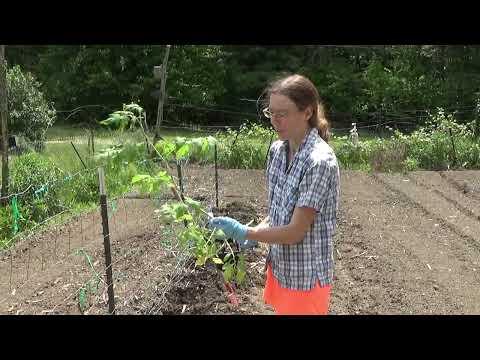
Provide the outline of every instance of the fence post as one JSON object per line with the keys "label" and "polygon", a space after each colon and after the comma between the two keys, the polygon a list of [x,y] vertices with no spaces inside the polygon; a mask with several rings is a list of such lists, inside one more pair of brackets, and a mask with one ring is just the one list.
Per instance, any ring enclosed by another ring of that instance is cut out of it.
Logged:
{"label": "fence post", "polygon": [[214,146],[214,159],[215,177],[215,185],[216,201],[216,205],[217,209],[219,207],[218,194],[218,175],[217,156],[217,144],[215,141]]}
{"label": "fence post", "polygon": [[74,145],[72,141],[70,141],[71,144],[74,150],[81,162],[85,169],[87,169],[87,167],[84,162],[79,153]]}
{"label": "fence post", "polygon": [[[177,169],[177,173],[179,181],[180,193],[181,201],[184,202],[185,200],[184,196],[183,181],[182,169],[181,168],[180,160],[177,160],[176,165]],[[188,227],[188,223],[185,219],[184,222],[184,226],[187,227]]]}
{"label": "fence post", "polygon": [[0,204],[6,207],[8,204],[8,198],[6,197],[8,193],[9,174],[8,155],[8,119],[7,121],[8,113],[6,74],[6,65],[4,56],[5,52],[5,45],[0,45],[0,122],[2,141],[1,139],[2,163],[2,179],[0,197]]}
{"label": "fence post", "polygon": [[100,201],[104,242],[105,260],[106,272],[108,296],[108,305],[110,314],[115,314],[114,292],[113,287],[113,279],[112,272],[111,255],[110,240],[108,220],[108,216],[107,201],[104,171],[101,167],[98,170],[99,179],[99,183]]}
{"label": "fence post", "polygon": [[179,181],[180,193],[182,201],[184,201],[184,195],[183,180],[182,171],[181,167],[180,162],[181,161],[177,160],[176,165],[177,169],[177,173]]}

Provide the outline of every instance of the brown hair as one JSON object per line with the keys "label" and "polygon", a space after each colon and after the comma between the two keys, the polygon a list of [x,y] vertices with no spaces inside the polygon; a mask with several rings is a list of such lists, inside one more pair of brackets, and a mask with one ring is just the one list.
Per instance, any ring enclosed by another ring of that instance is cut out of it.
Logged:
{"label": "brown hair", "polygon": [[311,106],[313,111],[312,115],[308,122],[311,128],[317,128],[319,134],[324,141],[328,142],[330,138],[330,126],[325,114],[324,106],[320,99],[318,91],[314,84],[307,78],[298,74],[294,74],[278,79],[271,83],[267,89],[267,94],[268,98],[272,94],[284,95],[294,102],[298,109],[302,111]]}

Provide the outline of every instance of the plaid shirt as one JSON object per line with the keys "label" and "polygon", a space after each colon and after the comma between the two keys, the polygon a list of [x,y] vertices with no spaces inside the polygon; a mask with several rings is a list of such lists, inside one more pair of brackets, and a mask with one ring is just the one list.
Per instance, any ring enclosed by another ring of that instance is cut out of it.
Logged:
{"label": "plaid shirt", "polygon": [[302,143],[287,170],[288,141],[275,141],[270,148],[267,169],[268,197],[270,226],[282,226],[290,223],[295,207],[310,207],[316,210],[314,222],[302,241],[293,245],[271,244],[267,258],[267,263],[271,263],[274,276],[284,288],[299,290],[309,290],[313,288],[318,280],[322,287],[332,283],[333,277],[333,237],[336,225],[336,213],[338,208],[339,190],[339,171],[335,154],[328,144],[319,135],[317,129],[311,129]]}

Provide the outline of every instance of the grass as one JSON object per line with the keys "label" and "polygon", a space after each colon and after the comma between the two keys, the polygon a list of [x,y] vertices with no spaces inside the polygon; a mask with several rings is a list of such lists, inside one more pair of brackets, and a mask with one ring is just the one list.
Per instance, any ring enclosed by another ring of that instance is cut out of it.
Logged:
{"label": "grass", "polygon": [[[51,141],[72,138],[86,138],[89,133],[85,128],[76,127],[71,125],[67,125],[59,124],[49,128],[46,134],[47,141]],[[190,138],[193,137],[205,136],[205,133],[201,133],[186,129],[161,129],[161,136],[165,138],[186,137]],[[102,138],[117,137],[119,133],[107,129],[103,127],[96,127],[92,130],[94,131],[94,136]]]}
{"label": "grass", "polygon": [[[89,133],[86,129],[73,126],[59,125],[55,125],[46,132],[47,141],[44,154],[52,160],[60,169],[68,171],[82,170],[83,166],[70,143],[72,141],[84,162],[90,155],[88,149]],[[120,133],[103,128],[94,128],[94,144],[96,153],[113,145],[122,144],[129,142],[143,142],[144,140],[142,131]],[[205,133],[201,133],[183,129],[162,129],[161,136],[168,140],[172,140],[176,137],[182,137],[191,138],[205,136]]]}
{"label": "grass", "polygon": [[[56,166],[65,171],[72,172],[78,171],[83,168],[82,163],[69,142],[64,142],[58,143],[47,144],[44,153],[45,156],[49,158],[54,162]],[[83,160],[85,162],[89,156],[87,144],[76,144],[75,146]]]}

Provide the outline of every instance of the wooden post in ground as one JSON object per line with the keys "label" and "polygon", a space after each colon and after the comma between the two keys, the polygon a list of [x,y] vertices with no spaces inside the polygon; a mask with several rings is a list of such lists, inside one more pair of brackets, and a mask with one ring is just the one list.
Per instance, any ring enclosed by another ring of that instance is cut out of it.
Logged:
{"label": "wooden post in ground", "polygon": [[103,168],[98,168],[99,180],[99,185],[100,199],[102,222],[103,230],[104,246],[105,256],[106,276],[107,282],[108,302],[109,314],[115,314],[114,292],[113,285],[113,276],[111,258],[111,251],[109,230],[108,219],[108,214],[107,199],[105,181],[104,172]]}
{"label": "wooden post in ground", "polygon": [[215,141],[214,146],[214,161],[215,179],[215,183],[216,205],[217,209],[219,207],[218,192],[218,174],[217,155],[217,144]]}
{"label": "wooden post in ground", "polygon": [[0,198],[0,204],[6,206],[8,205],[8,197],[7,199],[8,191],[9,176],[8,159],[8,120],[8,113],[7,90],[6,73],[5,50],[5,45],[0,45],[0,118],[2,141],[1,139],[2,147],[2,178]]}

